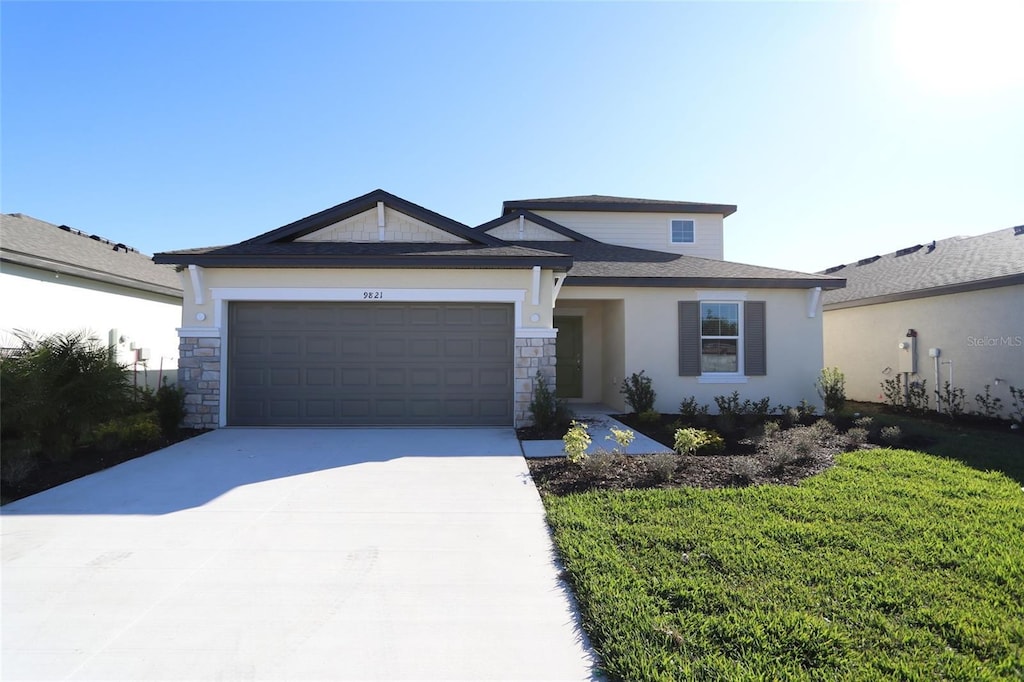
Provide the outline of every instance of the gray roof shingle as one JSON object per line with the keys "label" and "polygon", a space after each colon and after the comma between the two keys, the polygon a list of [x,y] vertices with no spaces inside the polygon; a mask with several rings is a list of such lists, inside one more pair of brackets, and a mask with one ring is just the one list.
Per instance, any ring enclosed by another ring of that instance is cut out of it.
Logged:
{"label": "gray roof shingle", "polygon": [[115,244],[21,214],[0,214],[0,258],[5,262],[61,273],[149,292],[182,298],[181,282],[173,267],[155,264],[150,258],[121,244]]}
{"label": "gray roof shingle", "polygon": [[1015,234],[1020,228],[1008,228],[972,237],[955,237],[936,241],[932,244],[918,245],[880,256],[875,256],[826,270],[830,274],[847,278],[846,289],[826,292],[822,298],[826,310],[930,296],[1020,283],[1024,283],[1024,234]]}
{"label": "gray roof shingle", "polygon": [[532,248],[542,248],[572,256],[573,265],[566,279],[566,286],[703,286],[780,288],[784,287],[811,288],[820,286],[825,288],[842,287],[845,282],[841,276],[826,276],[677,254],[607,244],[600,242],[509,242]]}
{"label": "gray roof shingle", "polygon": [[574,196],[515,200],[503,201],[503,214],[519,210],[610,211],[608,212],[659,212],[682,213],[708,213],[719,214],[725,217],[730,215],[736,211],[736,205],[649,199],[600,195]]}

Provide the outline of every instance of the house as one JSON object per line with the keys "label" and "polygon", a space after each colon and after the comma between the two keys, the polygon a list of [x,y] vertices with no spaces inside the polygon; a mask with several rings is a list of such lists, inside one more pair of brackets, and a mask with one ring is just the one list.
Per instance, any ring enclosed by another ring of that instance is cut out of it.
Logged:
{"label": "house", "polygon": [[876,255],[823,271],[827,274],[845,276],[848,287],[823,294],[825,365],[838,367],[845,373],[847,397],[857,400],[882,402],[882,381],[923,382],[932,408],[937,408],[933,389],[949,387],[964,390],[966,411],[981,411],[974,398],[989,386],[990,396],[1001,398],[1004,410],[1009,406],[1009,386],[1024,387],[1024,225],[970,237],[956,237],[907,247],[885,255]]}
{"label": "house", "polygon": [[472,228],[379,189],[269,232],[233,245],[159,253],[154,261],[187,270],[181,339],[180,384],[185,387],[193,425],[521,425],[527,423],[536,372],[552,375],[559,396],[624,408],[619,389],[624,377],[642,370],[653,379],[659,411],[675,412],[682,397],[694,396],[703,403],[736,390],[747,396],[792,404],[815,397],[813,384],[822,366],[820,292],[844,284],[842,279],[723,261],[723,221],[736,206],[595,196],[507,201],[499,218]]}
{"label": "house", "polygon": [[44,335],[84,331],[115,347],[118,361],[130,366],[136,385],[158,386],[162,376],[176,377],[178,346],[175,330],[181,319],[182,288],[180,278],[171,266],[155,265],[150,258],[123,244],[80,232],[65,225],[59,226],[18,213],[0,215],[0,295],[3,301],[0,316],[1,342],[4,347],[18,347],[15,331]]}

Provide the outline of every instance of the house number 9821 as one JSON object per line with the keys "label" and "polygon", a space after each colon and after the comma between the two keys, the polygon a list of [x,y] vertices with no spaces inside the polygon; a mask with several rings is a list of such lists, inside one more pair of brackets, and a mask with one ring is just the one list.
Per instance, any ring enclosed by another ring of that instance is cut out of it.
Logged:
{"label": "house number 9821", "polygon": [[363,300],[378,300],[383,298],[383,292],[379,290],[373,291],[363,291]]}

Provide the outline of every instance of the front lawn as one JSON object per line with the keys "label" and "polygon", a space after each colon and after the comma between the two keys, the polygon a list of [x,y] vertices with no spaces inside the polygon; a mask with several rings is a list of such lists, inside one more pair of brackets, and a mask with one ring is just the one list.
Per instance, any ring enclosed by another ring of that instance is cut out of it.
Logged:
{"label": "front lawn", "polygon": [[583,614],[585,626],[609,676],[623,680],[734,679],[768,680],[791,679],[1021,679],[1024,675],[1024,495],[1019,484],[1001,473],[978,471],[955,461],[911,451],[880,449],[838,455],[836,466],[793,487],[768,485],[707,490],[687,487],[543,496],[550,523]]}

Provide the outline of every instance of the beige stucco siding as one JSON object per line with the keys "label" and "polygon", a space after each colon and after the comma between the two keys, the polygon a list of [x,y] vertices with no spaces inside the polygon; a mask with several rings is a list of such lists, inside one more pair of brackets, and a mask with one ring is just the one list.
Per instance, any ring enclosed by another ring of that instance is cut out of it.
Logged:
{"label": "beige stucco siding", "polygon": [[[641,248],[722,260],[724,256],[723,218],[719,215],[622,212],[594,212],[538,211],[536,213],[602,242],[637,248]],[[670,239],[670,223],[671,219],[689,219],[695,222],[695,242],[690,244],[673,244]]]}
{"label": "beige stucco siding", "polygon": [[[657,397],[656,410],[675,413],[681,400],[690,396],[714,408],[714,397],[739,391],[741,397],[756,400],[768,396],[773,404],[796,405],[802,400],[820,405],[814,386],[822,365],[822,319],[819,311],[808,318],[808,296],[805,290],[754,289],[725,292],[749,301],[766,301],[767,377],[746,377],[743,383],[702,383],[699,377],[679,377],[678,372],[678,302],[684,300],[720,300],[723,293],[692,289],[573,287],[562,288],[558,301],[558,309],[578,307],[588,300],[604,300],[603,322],[605,330],[602,369],[603,402],[620,409],[624,406],[617,390],[624,376],[643,370],[652,378]],[[621,308],[621,315],[614,312],[616,307]]]}
{"label": "beige stucco siding", "polygon": [[[993,396],[1001,398],[1005,407],[1009,402],[1008,385],[1024,387],[1024,285],[991,289],[829,311],[824,312],[825,364],[838,367],[845,373],[848,398],[880,402],[880,382],[898,372],[898,343],[905,339],[908,328],[917,331],[917,378],[926,380],[931,403],[934,408],[935,360],[927,355],[930,348],[940,348],[940,363],[952,362],[954,386],[965,389],[967,410],[979,410],[974,398],[989,383]],[[942,363],[940,386],[948,379],[950,366]],[[996,377],[1003,380],[996,386]]]}
{"label": "beige stucco siding", "polygon": [[[380,291],[380,300],[400,300],[403,293],[429,297],[432,290],[438,291],[436,300],[496,300],[505,296],[522,295],[521,314],[516,326],[523,328],[551,328],[553,275],[550,270],[541,271],[537,304],[533,303],[533,272],[528,269],[506,270],[435,269],[388,269],[204,268],[200,270],[203,291],[203,303],[197,304],[194,296],[191,276],[186,276],[185,295],[182,326],[194,329],[215,328],[226,312],[217,306],[235,298],[236,290],[244,289],[246,300],[269,300],[276,297],[294,295],[293,300],[310,300],[309,296],[328,297],[320,300],[360,300],[363,291],[374,297]],[[222,293],[222,300],[214,300],[215,293]],[[473,292],[481,292],[481,298],[474,299]],[[206,319],[196,319],[200,312]],[[456,299],[448,298],[455,295],[464,297]]]}
{"label": "beige stucco siding", "polygon": [[467,241],[450,233],[427,224],[395,210],[385,207],[383,228],[379,223],[379,214],[376,208],[366,211],[301,237],[295,241],[365,242],[407,242],[454,243]]}
{"label": "beige stucco siding", "polygon": [[487,232],[492,236],[509,241],[573,241],[570,237],[561,234],[528,220],[522,220],[522,232],[520,232],[520,224],[518,220],[504,224]]}

